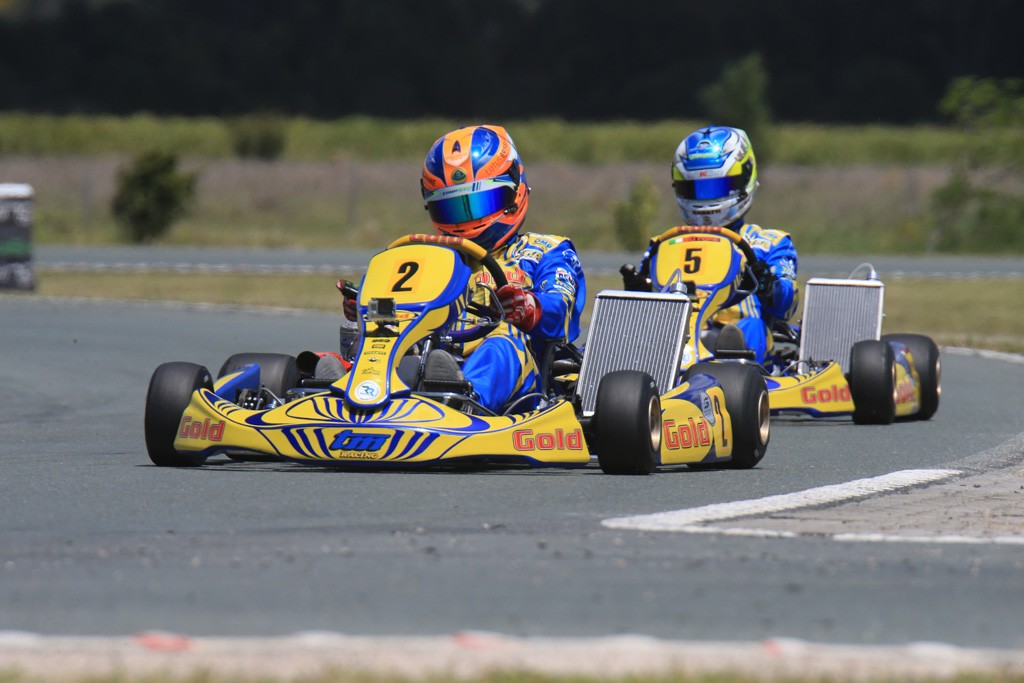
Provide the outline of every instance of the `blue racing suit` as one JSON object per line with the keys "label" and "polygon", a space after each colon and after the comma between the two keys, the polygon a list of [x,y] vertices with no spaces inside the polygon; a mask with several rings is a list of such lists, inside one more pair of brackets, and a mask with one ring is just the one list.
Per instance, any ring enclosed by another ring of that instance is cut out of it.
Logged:
{"label": "blue racing suit", "polygon": [[500,251],[493,254],[498,263],[514,278],[526,281],[519,284],[537,296],[541,310],[541,319],[528,334],[507,323],[503,323],[486,337],[468,356],[463,366],[463,374],[472,385],[481,404],[498,413],[511,400],[539,390],[539,373],[534,355],[543,353],[545,341],[574,341],[580,334],[580,317],[586,301],[586,286],[584,273],[574,246],[568,238],[547,234],[523,233],[515,236]]}
{"label": "blue racing suit", "polygon": [[767,290],[758,292],[757,296],[749,296],[734,307],[720,313],[715,319],[722,323],[735,322],[744,334],[746,346],[754,351],[758,363],[764,363],[772,346],[771,325],[776,321],[789,322],[798,307],[797,252],[789,234],[785,232],[747,223],[740,225],[736,223],[728,227],[744,237],[760,260],[769,267],[772,274]]}

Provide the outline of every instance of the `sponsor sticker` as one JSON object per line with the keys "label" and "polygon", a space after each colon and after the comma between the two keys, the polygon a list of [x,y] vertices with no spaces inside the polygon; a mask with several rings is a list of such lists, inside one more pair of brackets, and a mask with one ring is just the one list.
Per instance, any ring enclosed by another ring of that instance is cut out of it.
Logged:
{"label": "sponsor sticker", "polygon": [[361,400],[372,400],[378,398],[381,394],[381,387],[376,381],[370,380],[365,380],[356,387],[354,392],[357,398]]}

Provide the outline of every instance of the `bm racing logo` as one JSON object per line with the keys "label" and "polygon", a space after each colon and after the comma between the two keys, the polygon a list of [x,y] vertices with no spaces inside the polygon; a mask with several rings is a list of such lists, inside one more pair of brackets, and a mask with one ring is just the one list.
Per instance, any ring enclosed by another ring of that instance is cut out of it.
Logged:
{"label": "bm racing logo", "polygon": [[194,439],[218,442],[222,440],[225,427],[224,420],[213,422],[208,418],[201,421],[195,420],[190,416],[184,415],[179,428],[178,437],[182,439]]}
{"label": "bm racing logo", "polygon": [[383,457],[380,451],[390,438],[390,434],[383,434],[367,432],[360,432],[349,429],[345,429],[337,434],[330,447],[331,451],[344,451],[345,457],[350,458],[373,460]]}

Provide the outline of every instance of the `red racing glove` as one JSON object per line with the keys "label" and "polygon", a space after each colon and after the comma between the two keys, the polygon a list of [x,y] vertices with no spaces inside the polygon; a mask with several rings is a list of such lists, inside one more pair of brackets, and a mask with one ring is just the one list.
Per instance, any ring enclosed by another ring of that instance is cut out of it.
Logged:
{"label": "red racing glove", "polygon": [[534,293],[524,290],[521,286],[514,284],[509,284],[500,288],[497,293],[501,303],[505,320],[525,332],[530,332],[540,320],[542,312],[539,300]]}
{"label": "red racing glove", "polygon": [[339,279],[336,283],[336,287],[343,296],[343,311],[346,318],[350,321],[354,322],[358,320],[358,308],[357,303],[358,289],[355,284],[347,280]]}

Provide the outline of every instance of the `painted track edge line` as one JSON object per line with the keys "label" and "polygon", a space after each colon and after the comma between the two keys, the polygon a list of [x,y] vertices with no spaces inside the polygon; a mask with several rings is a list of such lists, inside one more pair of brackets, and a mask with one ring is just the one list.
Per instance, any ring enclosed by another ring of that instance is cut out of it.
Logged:
{"label": "painted track edge line", "polygon": [[934,482],[960,475],[962,471],[951,469],[921,469],[898,471],[883,475],[809,489],[792,493],[769,496],[763,498],[735,501],[673,511],[604,519],[601,524],[607,528],[644,531],[692,532],[692,528],[705,523],[767,514],[803,508],[827,505]]}

